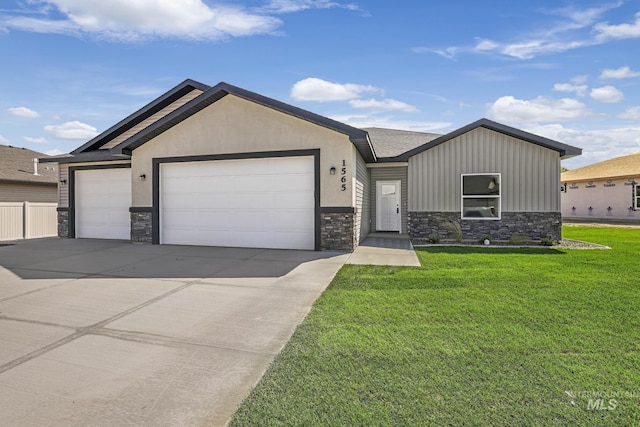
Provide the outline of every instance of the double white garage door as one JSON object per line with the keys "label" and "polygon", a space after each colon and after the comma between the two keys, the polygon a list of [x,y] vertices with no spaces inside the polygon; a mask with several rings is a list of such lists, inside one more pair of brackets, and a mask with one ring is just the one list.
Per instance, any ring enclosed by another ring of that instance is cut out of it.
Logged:
{"label": "double white garage door", "polygon": [[288,157],[279,158],[170,163],[160,164],[160,244],[174,244],[268,248],[314,249],[314,165],[312,157]]}
{"label": "double white garage door", "polygon": [[[160,244],[166,244],[297,249],[314,249],[315,186],[313,157],[283,157],[277,158],[166,163],[160,164]],[[81,237],[95,237],[129,239],[129,215],[131,179],[130,169],[76,171],[76,236]],[[123,228],[122,212],[126,212],[126,229]],[[105,192],[110,196],[99,198]],[[120,180],[127,179],[127,186]],[[86,215],[83,211],[95,213]]]}

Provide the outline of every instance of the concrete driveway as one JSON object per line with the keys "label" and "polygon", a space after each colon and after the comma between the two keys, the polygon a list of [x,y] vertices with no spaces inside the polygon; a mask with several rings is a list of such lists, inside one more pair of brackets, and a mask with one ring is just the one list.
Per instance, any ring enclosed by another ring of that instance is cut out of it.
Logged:
{"label": "concrete driveway", "polygon": [[348,257],[342,253],[206,247],[136,245],[121,241],[57,239],[53,238],[18,242],[13,245],[0,245],[0,412],[3,425],[38,426],[44,425],[95,426],[224,425],[290,337],[296,327]]}

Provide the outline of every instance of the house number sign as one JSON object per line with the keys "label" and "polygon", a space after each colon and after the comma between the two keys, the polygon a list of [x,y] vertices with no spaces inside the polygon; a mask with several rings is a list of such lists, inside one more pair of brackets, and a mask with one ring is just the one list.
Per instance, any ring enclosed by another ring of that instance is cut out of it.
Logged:
{"label": "house number sign", "polygon": [[347,180],[346,175],[347,172],[346,167],[346,161],[344,160],[343,159],[341,171],[341,176],[340,180],[341,184],[341,191],[346,191],[346,184]]}

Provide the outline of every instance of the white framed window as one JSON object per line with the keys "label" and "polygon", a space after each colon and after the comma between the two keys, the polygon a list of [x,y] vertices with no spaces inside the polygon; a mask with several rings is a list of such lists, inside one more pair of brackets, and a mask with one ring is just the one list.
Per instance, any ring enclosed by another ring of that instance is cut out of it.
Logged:
{"label": "white framed window", "polygon": [[637,185],[637,183],[634,187],[634,202],[635,200],[634,207],[633,205],[634,210],[640,210],[640,185]]}
{"label": "white framed window", "polygon": [[461,192],[462,196],[461,205],[461,218],[473,220],[499,220],[501,217],[501,173],[486,173],[484,174],[462,174],[461,179]]}

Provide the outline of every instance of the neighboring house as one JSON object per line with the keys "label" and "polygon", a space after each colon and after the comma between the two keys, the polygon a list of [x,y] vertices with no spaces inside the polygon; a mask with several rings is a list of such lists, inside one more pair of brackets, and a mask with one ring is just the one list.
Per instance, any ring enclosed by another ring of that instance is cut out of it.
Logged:
{"label": "neighboring house", "polygon": [[637,153],[615,158],[562,173],[561,177],[562,189],[562,216],[567,219],[599,219],[640,220],[640,153]]}
{"label": "neighboring house", "polygon": [[52,236],[56,235],[57,225],[56,209],[58,198],[58,166],[54,163],[48,163],[44,165],[38,165],[33,159],[44,158],[44,154],[23,148],[0,145],[0,240],[12,240],[26,238]]}
{"label": "neighboring house", "polygon": [[352,250],[373,230],[408,234],[414,238],[425,238],[434,233],[447,236],[445,221],[460,221],[465,238],[475,239],[484,234],[505,240],[515,233],[533,238],[560,237],[560,159],[581,154],[580,149],[483,119],[446,135],[380,129],[359,129],[225,83],[210,87],[189,79],[67,155],[54,160],[60,162],[60,194],[59,227],[61,236],[126,239],[142,243],[334,250]]}

